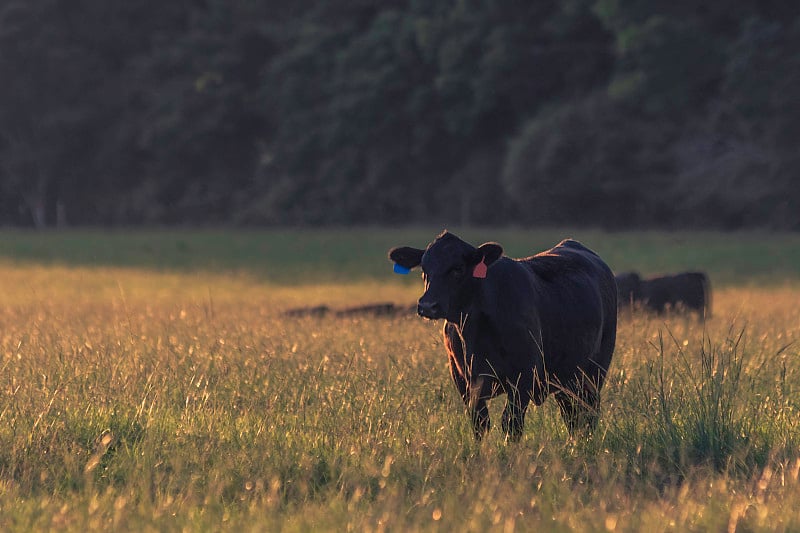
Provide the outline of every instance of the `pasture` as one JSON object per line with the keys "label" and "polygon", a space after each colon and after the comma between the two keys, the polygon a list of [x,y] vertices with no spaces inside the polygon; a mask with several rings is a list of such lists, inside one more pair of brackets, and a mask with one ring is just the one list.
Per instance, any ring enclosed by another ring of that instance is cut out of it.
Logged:
{"label": "pasture", "polygon": [[[572,235],[599,253],[613,269],[652,273],[703,268],[712,279],[713,317],[704,325],[694,318],[635,314],[621,316],[616,351],[603,395],[600,425],[591,439],[571,441],[552,399],[530,409],[520,443],[506,446],[497,423],[478,445],[449,376],[440,325],[406,314],[384,317],[286,317],[285,309],[323,304],[336,308],[381,301],[408,305],[422,293],[419,276],[393,276],[385,251],[396,244],[426,245],[440,229],[403,230],[181,231],[27,233],[0,231],[0,530],[231,531],[530,531],[798,531],[800,520],[800,235],[755,233],[730,234],[606,233],[591,231],[453,230],[472,244],[497,239],[511,256],[529,255]],[[502,398],[491,403],[492,419],[498,422]]]}

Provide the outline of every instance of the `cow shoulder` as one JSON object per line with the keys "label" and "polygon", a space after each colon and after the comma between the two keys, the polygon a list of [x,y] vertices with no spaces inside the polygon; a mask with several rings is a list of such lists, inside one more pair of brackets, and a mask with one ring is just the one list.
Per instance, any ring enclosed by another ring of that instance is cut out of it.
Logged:
{"label": "cow shoulder", "polygon": [[480,312],[487,315],[494,320],[505,320],[514,321],[518,320],[520,310],[529,306],[534,297],[535,279],[530,270],[523,261],[510,258],[504,256],[497,260],[490,268],[490,274],[480,285],[480,297],[477,302],[480,307]]}
{"label": "cow shoulder", "polygon": [[[530,364],[527,358],[519,359],[522,354],[536,354],[536,347],[541,345],[541,328],[539,310],[541,300],[540,287],[537,279],[524,261],[503,256],[490,267],[490,274],[480,285],[480,297],[476,301],[477,307],[473,309],[476,316],[467,319],[465,330],[465,337],[470,337],[470,333],[478,333],[483,340],[486,351],[492,357],[501,356],[503,364],[509,364],[516,368]],[[494,364],[500,364],[499,360]]]}

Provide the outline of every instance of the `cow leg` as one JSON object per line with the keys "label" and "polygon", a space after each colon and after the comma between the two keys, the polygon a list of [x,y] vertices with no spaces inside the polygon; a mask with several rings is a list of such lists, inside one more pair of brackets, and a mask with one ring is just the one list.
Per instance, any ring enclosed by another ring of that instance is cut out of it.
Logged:
{"label": "cow leg", "polygon": [[482,440],[483,435],[490,429],[490,421],[489,412],[486,400],[481,398],[479,399],[470,406],[470,413],[475,439],[478,441]]}
{"label": "cow leg", "polygon": [[483,436],[490,428],[490,419],[487,401],[497,395],[498,388],[496,382],[483,376],[479,376],[468,383],[468,393],[469,397],[468,406],[476,440],[481,440]]}
{"label": "cow leg", "polygon": [[478,383],[471,385],[466,381],[459,371],[455,357],[450,357],[450,372],[454,383],[468,411],[476,440],[481,440],[483,436],[490,428],[490,420],[488,408],[486,400],[488,396],[483,394],[483,380],[479,380]]}
{"label": "cow leg", "polygon": [[502,423],[502,427],[508,441],[513,442],[519,441],[523,432],[525,415],[531,398],[531,393],[526,387],[522,389],[516,386],[510,386],[507,391],[507,401],[503,412]]}
{"label": "cow leg", "polygon": [[479,398],[473,399],[470,394],[470,387],[466,381],[459,372],[452,360],[451,361],[450,370],[453,381],[468,411],[476,439],[480,441],[483,435],[489,430],[490,424],[488,409],[486,401]]}
{"label": "cow leg", "polygon": [[573,387],[557,392],[555,396],[558,403],[562,417],[572,438],[578,435],[589,436],[596,426],[599,415],[599,404],[600,400],[598,387],[595,381],[582,377]]}
{"label": "cow leg", "polygon": [[562,418],[567,427],[570,436],[575,437],[578,432],[583,428],[592,426],[593,422],[587,419],[588,415],[584,407],[580,398],[571,391],[560,391],[554,395],[559,405]]}
{"label": "cow leg", "polygon": [[505,391],[507,398],[506,404],[503,412],[502,427],[508,441],[517,442],[521,437],[523,431],[525,415],[532,396],[531,386],[533,379],[533,373],[523,373],[518,376],[517,381],[507,380],[505,386]]}

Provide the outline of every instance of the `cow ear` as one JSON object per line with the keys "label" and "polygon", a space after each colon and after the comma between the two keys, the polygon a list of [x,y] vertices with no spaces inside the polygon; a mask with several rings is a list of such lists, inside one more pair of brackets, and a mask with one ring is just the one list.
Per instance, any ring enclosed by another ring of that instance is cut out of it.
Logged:
{"label": "cow ear", "polygon": [[395,263],[407,269],[411,269],[419,265],[424,252],[424,250],[408,247],[394,247],[389,252],[389,258]]}
{"label": "cow ear", "polygon": [[493,242],[483,243],[477,250],[476,253],[477,257],[475,262],[480,262],[481,258],[483,258],[483,263],[489,266],[503,255],[503,249],[500,244]]}

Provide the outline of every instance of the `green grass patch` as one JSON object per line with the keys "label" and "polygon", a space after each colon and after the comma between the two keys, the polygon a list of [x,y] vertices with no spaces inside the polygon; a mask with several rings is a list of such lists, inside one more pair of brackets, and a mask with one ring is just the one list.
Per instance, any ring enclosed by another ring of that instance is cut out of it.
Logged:
{"label": "green grass patch", "polygon": [[[365,279],[386,280],[390,271],[386,257],[389,247],[402,244],[422,247],[432,240],[441,229],[353,229],[314,230],[281,229],[244,231],[220,230],[144,230],[122,231],[80,230],[41,232],[0,230],[0,258],[18,264],[125,267],[188,272],[206,271],[217,272],[244,271],[273,283],[300,285],[313,282],[357,282]],[[800,279],[800,235],[759,232],[726,233],[606,232],[575,229],[547,229],[539,230],[450,228],[465,239],[477,245],[488,240],[499,241],[511,257],[522,257],[547,249],[566,237],[579,239],[599,253],[615,271],[638,270],[644,275],[693,269],[708,271],[714,282],[726,284],[752,283],[771,284]]]}

